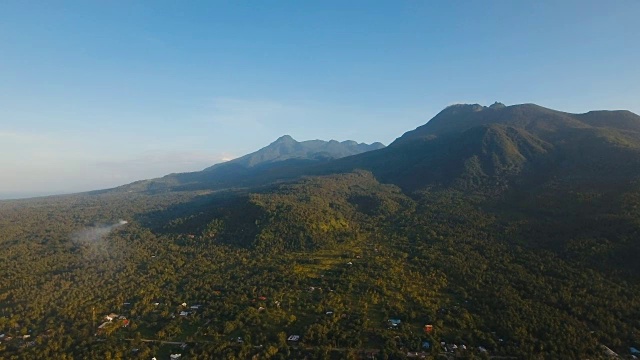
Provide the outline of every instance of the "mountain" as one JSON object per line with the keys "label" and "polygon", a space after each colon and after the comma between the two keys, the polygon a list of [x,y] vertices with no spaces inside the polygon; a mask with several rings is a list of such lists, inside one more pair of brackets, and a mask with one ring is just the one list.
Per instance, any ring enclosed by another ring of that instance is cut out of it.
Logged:
{"label": "mountain", "polygon": [[[522,244],[581,259],[604,270],[624,271],[640,275],[640,267],[631,254],[640,252],[640,244],[612,230],[612,226],[636,235],[636,219],[632,199],[640,196],[640,116],[627,111],[592,111],[581,115],[553,110],[532,104],[507,106],[497,103],[488,107],[475,104],[450,105],[424,125],[404,134],[386,148],[332,160],[291,159],[248,167],[255,154],[238,159],[238,163],[202,172],[169,176],[145,187],[144,191],[194,190],[268,186],[274,182],[293,181],[301,177],[351,173],[355,171],[369,171],[380,183],[398,186],[406,195],[417,198],[453,193],[475,201],[485,214],[491,214],[504,223],[521,222],[515,236]],[[575,243],[594,236],[606,239],[608,252],[593,252],[587,248],[575,253]],[[264,149],[266,154],[282,152],[297,146],[294,140],[284,137]]]}
{"label": "mountain", "polygon": [[[151,357],[161,354],[184,353],[193,358],[343,359],[348,358],[404,359],[410,357],[443,358],[443,342],[448,355],[463,358],[571,359],[612,357],[606,351],[627,352],[630,347],[639,347],[640,261],[640,117],[627,111],[594,111],[577,115],[530,104],[507,106],[497,103],[487,107],[475,104],[449,106],[425,124],[404,134],[387,147],[350,156],[326,155],[331,142],[298,142],[286,136],[256,153],[201,171],[144,181],[107,191],[28,200],[0,201],[0,264],[0,293],[8,315],[0,323],[0,333],[5,334],[0,349],[8,359]],[[113,312],[128,318],[104,322],[96,320]]]}
{"label": "mountain", "polygon": [[116,188],[112,191],[135,191],[160,192],[174,190],[187,190],[221,188],[262,184],[282,177],[290,178],[292,174],[297,175],[304,172],[304,169],[312,165],[326,163],[332,160],[359,154],[384,148],[383,144],[379,142],[370,144],[360,143],[350,140],[339,142],[335,140],[326,141],[318,140],[311,140],[299,142],[288,135],[284,135],[269,145],[257,151],[223,163],[216,164],[201,171],[186,173],[171,174],[158,179],[144,180]]}
{"label": "mountain", "polygon": [[[387,356],[399,359],[420,348],[410,334],[420,334],[421,340],[487,347],[492,354],[522,358],[604,358],[603,344],[620,351],[637,344],[640,327],[637,322],[637,293],[640,289],[640,163],[640,117],[627,111],[594,111],[583,114],[571,114],[531,104],[482,106],[473,104],[449,106],[424,125],[404,134],[386,148],[334,160],[297,166],[257,169],[252,176],[254,186],[242,194],[156,214],[147,221],[165,225],[155,228],[172,237],[190,231],[200,236],[201,242],[270,256],[269,265],[290,254],[295,279],[309,279],[308,287],[336,290],[319,296],[307,289],[309,308],[335,307],[334,297],[350,299],[340,303],[368,329],[378,329],[389,318],[396,317],[407,323],[405,330],[368,331],[346,325],[362,343],[380,343],[387,355],[400,348],[404,353]],[[344,331],[329,320],[310,317],[315,323],[304,330],[310,345],[331,343],[324,331]],[[439,331],[431,335],[423,333],[423,324],[433,324]]]}
{"label": "mountain", "polygon": [[209,171],[232,165],[239,165],[245,168],[250,168],[254,167],[292,159],[301,160],[325,160],[336,159],[369,151],[384,148],[384,145],[378,142],[371,144],[359,143],[349,140],[341,142],[334,140],[327,141],[317,140],[311,140],[300,142],[296,141],[290,135],[284,135],[269,145],[257,151],[227,162],[215,165],[204,170]]}
{"label": "mountain", "polygon": [[225,163],[218,164],[199,172],[169,175],[162,178],[135,183],[116,190],[160,192],[178,190],[215,189],[243,186],[257,186],[279,181],[291,180],[304,175],[324,175],[349,172],[359,169],[370,171],[381,181],[399,186],[407,193],[436,188],[478,192],[492,195],[563,187],[559,191],[597,188],[603,191],[616,191],[630,186],[640,174],[640,117],[628,111],[593,111],[583,114],[573,114],[554,110],[531,104],[507,106],[497,103],[487,107],[476,104],[461,104],[447,107],[425,124],[402,135],[386,148],[379,144],[366,145],[353,142],[315,141],[298,142],[286,135],[259,151]]}
{"label": "mountain", "polygon": [[556,179],[562,179],[576,185],[598,184],[609,187],[630,181],[640,174],[640,116],[627,111],[594,111],[584,114],[572,114],[553,110],[531,104],[487,107],[476,105],[454,105],[446,108],[424,125],[404,134],[386,148],[379,151],[338,160],[326,165],[330,172],[348,171],[358,168],[372,171],[380,180],[398,185],[410,192],[433,187],[451,187],[459,190],[488,189],[504,191],[520,186],[532,186]]}
{"label": "mountain", "polygon": [[[226,163],[218,164],[199,172],[167,175],[163,178],[138,182],[116,190],[161,192],[175,190],[218,189],[241,186],[258,186],[277,181],[290,180],[305,175],[324,175],[349,172],[359,169],[370,171],[381,181],[399,186],[407,193],[436,188],[478,192],[492,195],[522,191],[563,187],[563,191],[571,187],[588,189],[594,186],[612,191],[632,183],[640,172],[640,117],[628,111],[593,111],[583,114],[573,114],[549,109],[533,104],[507,106],[497,103],[488,107],[475,104],[461,104],[447,107],[424,125],[404,134],[386,148],[379,144],[368,145],[363,144],[314,141],[297,142],[288,136],[284,136],[261,150]],[[378,150],[361,152],[368,149]]]}

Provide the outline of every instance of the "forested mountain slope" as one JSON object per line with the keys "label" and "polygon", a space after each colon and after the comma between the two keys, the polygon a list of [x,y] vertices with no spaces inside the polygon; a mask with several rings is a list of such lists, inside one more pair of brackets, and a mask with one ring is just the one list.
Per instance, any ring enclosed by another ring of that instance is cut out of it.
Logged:
{"label": "forested mountain slope", "polygon": [[[559,112],[534,105],[494,106],[462,105],[447,108],[425,125],[404,135],[386,148],[329,161],[286,160],[267,167],[254,166],[234,188],[228,178],[193,178],[189,182],[125,188],[114,191],[0,203],[0,272],[1,332],[12,339],[0,339],[2,357],[12,359],[83,358],[168,358],[169,353],[182,353],[184,358],[204,359],[291,358],[335,359],[354,358],[404,359],[419,351],[428,358],[488,358],[492,356],[538,359],[609,358],[602,345],[623,355],[640,344],[640,268],[638,264],[640,213],[640,117],[628,112],[593,112],[578,115]],[[111,311],[127,318],[128,323],[102,320]],[[176,342],[164,345],[142,339]]]}

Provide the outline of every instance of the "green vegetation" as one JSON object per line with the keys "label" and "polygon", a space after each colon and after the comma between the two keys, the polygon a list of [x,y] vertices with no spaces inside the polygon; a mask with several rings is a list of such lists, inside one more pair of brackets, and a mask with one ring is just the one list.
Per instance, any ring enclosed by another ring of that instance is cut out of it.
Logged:
{"label": "green vegetation", "polygon": [[[274,183],[271,175],[252,180],[263,185],[244,189],[219,189],[219,183],[199,183],[196,190],[135,191],[135,186],[105,192],[0,203],[0,335],[0,357],[7,359],[72,359],[167,358],[173,352],[190,359],[312,358],[325,359],[359,358],[368,355],[380,359],[402,359],[421,351],[428,358],[485,358],[493,356],[538,359],[607,358],[603,345],[622,354],[640,342],[640,270],[638,238],[640,191],[633,120],[623,116],[622,129],[602,128],[594,114],[580,117],[537,111],[537,131],[514,126],[515,120],[530,119],[531,105],[521,110],[498,106],[466,113],[459,124],[468,124],[483,112],[510,111],[521,115],[505,123],[481,124],[451,136],[455,124],[434,122],[433,138],[404,139],[386,149],[336,161],[310,172],[333,174]],[[561,120],[575,129],[558,136]],[[122,219],[130,223],[106,228]],[[462,107],[445,110],[459,115]],[[542,133],[553,126],[557,135]],[[298,341],[288,341],[290,335],[300,335]],[[119,315],[110,321],[104,317],[112,313]],[[560,118],[543,122],[551,114]],[[389,320],[401,320],[395,327]]]}

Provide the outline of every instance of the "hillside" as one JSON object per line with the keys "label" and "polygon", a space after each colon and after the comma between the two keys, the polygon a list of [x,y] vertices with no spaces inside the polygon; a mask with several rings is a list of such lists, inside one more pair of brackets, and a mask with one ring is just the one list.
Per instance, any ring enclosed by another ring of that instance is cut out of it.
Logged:
{"label": "hillside", "polygon": [[[608,358],[603,345],[622,355],[640,344],[640,267],[636,257],[640,250],[640,116],[623,111],[570,114],[532,105],[494,106],[466,105],[450,106],[424,125],[401,136],[388,147],[338,159],[282,158],[293,141],[281,137],[263,157],[246,156],[230,164],[237,172],[219,166],[197,173],[171,176],[110,191],[0,203],[0,272],[1,333],[12,339],[0,341],[0,351],[9,359],[83,358],[168,358],[169,353],[182,353],[184,358],[202,359],[291,358],[332,359],[356,358],[405,359],[418,353],[428,359],[503,357],[529,359]],[[112,311],[130,322],[101,320]],[[280,155],[281,161],[270,162],[268,153]]]}
{"label": "hillside", "polygon": [[[476,189],[502,191],[520,184],[524,186],[538,186],[552,179],[566,179],[571,182],[597,184],[609,187],[640,175],[640,116],[625,111],[591,112],[584,114],[570,114],[548,109],[532,104],[484,107],[478,105],[454,105],[445,109],[424,125],[401,136],[379,155],[349,159],[340,163],[346,167],[362,167],[372,171],[383,180],[400,185],[410,191],[418,190],[430,186],[451,186],[463,190]],[[597,180],[601,176],[607,177],[604,181]],[[349,164],[349,160],[356,160],[355,164]]]}

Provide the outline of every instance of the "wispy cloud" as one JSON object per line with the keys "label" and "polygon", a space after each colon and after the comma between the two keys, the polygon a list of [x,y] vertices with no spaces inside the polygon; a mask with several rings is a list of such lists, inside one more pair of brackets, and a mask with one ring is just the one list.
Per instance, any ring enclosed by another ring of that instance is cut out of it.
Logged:
{"label": "wispy cloud", "polygon": [[74,244],[79,245],[97,242],[101,240],[109,234],[110,232],[119,227],[126,225],[128,222],[124,220],[119,220],[118,222],[108,225],[98,225],[90,227],[87,227],[81,230],[75,232],[71,235],[71,239]]}
{"label": "wispy cloud", "polygon": [[80,250],[84,257],[89,260],[95,260],[99,257],[108,257],[117,258],[121,257],[121,253],[126,249],[120,248],[114,243],[104,241],[107,236],[113,231],[121,227],[125,226],[128,222],[124,220],[119,220],[118,222],[107,225],[97,225],[89,227],[86,227],[71,234],[70,238],[75,247]]}

